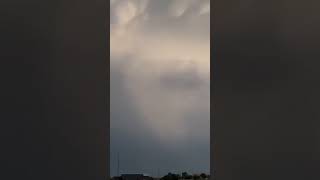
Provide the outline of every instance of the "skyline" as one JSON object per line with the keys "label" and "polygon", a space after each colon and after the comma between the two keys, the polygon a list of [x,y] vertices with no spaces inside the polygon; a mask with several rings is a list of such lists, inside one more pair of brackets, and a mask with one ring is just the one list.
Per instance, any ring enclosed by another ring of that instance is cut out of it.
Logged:
{"label": "skyline", "polygon": [[171,172],[209,172],[210,152],[209,142],[210,138],[210,99],[210,0],[160,0],[112,0],[110,5],[111,13],[110,20],[111,82],[110,86],[111,90],[111,135],[111,175],[117,175],[117,152],[121,155],[120,159],[121,163],[120,173],[136,173],[142,171],[151,175],[157,175],[157,171],[161,168],[161,175]]}

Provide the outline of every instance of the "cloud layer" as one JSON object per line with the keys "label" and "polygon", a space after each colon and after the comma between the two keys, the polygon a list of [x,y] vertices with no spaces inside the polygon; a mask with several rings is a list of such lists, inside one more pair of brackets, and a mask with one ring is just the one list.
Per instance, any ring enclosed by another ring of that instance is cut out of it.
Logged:
{"label": "cloud layer", "polygon": [[[111,27],[110,31],[111,59],[111,157],[111,173],[114,173],[116,165],[114,159],[114,153],[120,151],[124,159],[133,159],[124,164],[123,171],[146,171],[153,174],[155,168],[167,168],[178,171],[183,169],[197,171],[209,171],[209,101],[210,93],[209,89],[210,55],[210,0],[205,0],[112,0],[111,5]],[[161,162],[162,158],[171,157],[169,163]],[[124,149],[135,148],[135,153]],[[153,156],[156,151],[158,158]],[[153,167],[149,170],[144,168]]]}

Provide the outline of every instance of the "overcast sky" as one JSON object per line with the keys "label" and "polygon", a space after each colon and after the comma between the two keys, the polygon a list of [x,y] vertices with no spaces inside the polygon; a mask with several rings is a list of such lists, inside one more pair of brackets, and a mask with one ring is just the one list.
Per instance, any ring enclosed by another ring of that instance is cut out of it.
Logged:
{"label": "overcast sky", "polygon": [[111,30],[110,34],[111,56],[111,175],[117,175],[117,153],[120,152],[120,173],[146,173],[157,176],[159,170],[161,176],[170,172],[180,172],[185,171],[197,173],[202,172],[209,173],[210,149],[209,140],[210,128],[209,111],[210,83],[210,0],[111,0]]}

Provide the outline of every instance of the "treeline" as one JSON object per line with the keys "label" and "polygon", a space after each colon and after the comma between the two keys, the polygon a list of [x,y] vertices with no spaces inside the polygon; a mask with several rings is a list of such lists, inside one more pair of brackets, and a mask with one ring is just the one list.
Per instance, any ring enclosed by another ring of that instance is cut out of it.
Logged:
{"label": "treeline", "polygon": [[[210,175],[204,174],[206,173],[196,174],[189,174],[186,172],[184,172],[180,174],[170,173],[168,173],[168,174],[160,178],[161,179],[142,175],[143,174],[134,174],[130,176],[136,176],[135,179],[140,180],[156,180],[154,179],[161,180],[206,180],[210,179]],[[118,177],[116,176],[109,179],[113,180],[125,180],[128,178],[123,177],[123,175]]]}
{"label": "treeline", "polygon": [[159,179],[162,180],[178,180],[183,179],[198,180],[209,179],[210,177],[211,176],[204,173],[198,174],[193,174],[193,175],[186,173],[188,172],[184,172],[180,174],[177,174],[169,173],[161,178]]}

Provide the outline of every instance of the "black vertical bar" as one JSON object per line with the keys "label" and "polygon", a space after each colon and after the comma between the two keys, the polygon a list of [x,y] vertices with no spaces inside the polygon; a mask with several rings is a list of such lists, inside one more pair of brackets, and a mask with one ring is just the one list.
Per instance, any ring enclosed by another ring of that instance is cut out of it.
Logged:
{"label": "black vertical bar", "polygon": [[28,180],[106,180],[109,176],[109,79],[109,20],[108,3],[104,0],[51,0],[47,1],[35,0],[26,1],[22,0],[5,0],[0,2],[1,35],[0,72],[1,91],[0,96],[0,130],[0,164],[0,179],[13,180],[21,179]]}
{"label": "black vertical bar", "polygon": [[213,157],[215,175],[218,180],[242,180],[319,179],[320,146],[319,121],[320,114],[318,110],[320,98],[319,94],[320,86],[319,82],[320,76],[319,66],[320,25],[319,21],[320,11],[316,8],[320,5],[319,1],[311,0],[304,1],[290,0],[255,1],[249,0],[214,0],[213,12],[213,39],[212,54],[213,78],[211,86],[213,91],[212,107],[211,112],[214,118],[214,129],[211,150]]}

